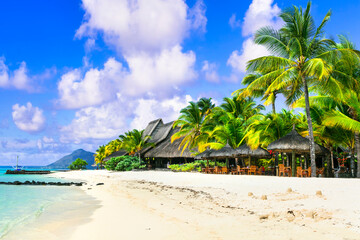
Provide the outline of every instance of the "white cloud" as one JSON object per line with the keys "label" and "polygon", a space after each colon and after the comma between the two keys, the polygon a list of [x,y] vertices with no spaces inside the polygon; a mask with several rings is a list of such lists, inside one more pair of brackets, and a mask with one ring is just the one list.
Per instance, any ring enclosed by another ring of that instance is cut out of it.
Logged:
{"label": "white cloud", "polygon": [[202,33],[206,32],[207,19],[205,15],[206,11],[206,7],[203,1],[204,0],[198,0],[195,4],[189,11],[189,17],[191,20],[193,29],[197,29],[201,30]]}
{"label": "white cloud", "polygon": [[130,72],[124,86],[126,90],[125,94],[129,94],[133,96],[139,96],[145,93],[150,92],[160,97],[167,97],[173,94],[174,90],[184,83],[194,80],[197,75],[194,69],[195,59],[196,59],[195,54],[191,51],[184,53],[181,52],[181,47],[178,45],[170,49],[163,50],[159,55],[153,56],[146,54],[133,55],[133,56],[127,58]]}
{"label": "white cloud", "polygon": [[85,36],[93,36],[99,31],[103,33],[106,42],[116,47],[121,53],[126,55],[132,53],[145,51],[147,52],[160,51],[166,48],[170,48],[182,42],[188,31],[194,27],[204,30],[206,23],[204,4],[200,0],[195,6],[190,13],[187,4],[182,0],[117,0],[83,0],[83,7],[86,13],[84,22],[77,31],[76,36],[80,37]]}
{"label": "white cloud", "polygon": [[12,117],[14,122],[17,127],[21,130],[28,132],[37,132],[42,130],[45,126],[45,118],[43,115],[43,111],[37,107],[33,107],[31,103],[29,101],[25,106],[21,106],[18,104],[13,105],[12,110],[13,108]]}
{"label": "white cloud", "polygon": [[220,79],[218,74],[217,71],[217,67],[215,63],[210,63],[207,61],[203,61],[203,65],[201,70],[204,74],[206,80],[210,82],[219,82]]}
{"label": "white cloud", "polygon": [[125,78],[126,73],[121,63],[117,61],[113,58],[109,58],[102,69],[90,68],[83,76],[80,69],[75,69],[63,74],[60,81],[58,84],[58,90],[60,98],[57,102],[62,108],[73,109],[97,105],[106,102],[115,98],[116,94],[122,86],[121,85],[121,80]]}
{"label": "white cloud", "polygon": [[[181,85],[188,83],[197,78],[197,74],[194,69],[196,58],[194,51],[184,52],[181,45],[184,39],[189,36],[191,31],[205,32],[207,20],[205,14],[206,8],[202,0],[198,0],[191,9],[183,0],[83,0],[83,7],[85,11],[84,21],[77,31],[76,36],[95,39],[99,33],[103,37],[106,44],[114,48],[121,57],[123,64],[112,58],[107,61],[102,69],[89,68],[87,58],[85,69],[75,69],[63,75],[58,84],[59,99],[58,104],[64,108],[78,109],[75,117],[70,124],[61,128],[61,142],[82,142],[97,139],[111,139],[134,127],[142,126],[153,118],[162,117],[169,120],[174,120],[186,102],[187,97],[174,97],[180,94]],[[111,62],[112,73],[108,73],[106,64]],[[87,42],[85,48],[89,45],[93,47],[93,42]]]}
{"label": "white cloud", "polygon": [[162,101],[158,101],[154,99],[140,99],[134,112],[135,116],[133,120],[130,125],[130,129],[144,129],[150,121],[158,118],[162,118],[164,122],[168,122],[176,120],[179,116],[180,110],[188,105],[188,102],[193,100],[190,95],[187,95],[183,97],[176,96],[170,99],[167,99]]}
{"label": "white cloud", "polygon": [[283,22],[278,16],[282,10],[276,5],[278,4],[273,4],[273,0],[253,0],[245,14],[244,20],[242,26],[242,35],[249,38],[244,40],[242,46],[241,51],[236,50],[232,52],[227,62],[227,65],[231,66],[234,71],[235,71],[229,79],[238,79],[235,77],[236,73],[246,73],[246,64],[249,60],[254,59],[258,57],[269,55],[268,51],[264,46],[258,45],[253,42],[253,36],[260,27],[270,26],[276,29],[280,28]]}
{"label": "white cloud", "polygon": [[229,25],[232,26],[230,27],[234,29],[240,27],[241,27],[241,21],[236,19],[236,14],[232,14],[232,15],[229,20]]}
{"label": "white cloud", "polygon": [[242,28],[242,32],[243,36],[251,36],[259,29],[266,26],[272,26],[275,28],[279,28],[282,24],[282,20],[278,17],[281,11],[277,4],[273,4],[273,0],[253,0],[245,14],[244,20]]}
{"label": "white cloud", "polygon": [[5,59],[4,57],[0,57],[0,87],[8,87],[10,83],[9,80],[9,70],[6,64],[5,63]]}
{"label": "white cloud", "polygon": [[235,70],[239,72],[246,72],[246,65],[248,61],[256,58],[264,56],[269,55],[269,53],[267,49],[263,46],[255,44],[252,38],[247,38],[244,42],[242,46],[242,52],[237,51],[237,50],[233,51],[228,60],[227,63],[229,65]]}
{"label": "white cloud", "polygon": [[17,89],[22,90],[26,90],[30,92],[34,91],[34,90],[29,77],[27,73],[28,71],[27,66],[26,68],[26,64],[23,60],[23,62],[21,62],[20,67],[14,71],[12,81],[13,86]]}
{"label": "white cloud", "polygon": [[153,98],[149,99],[122,98],[120,97],[116,100],[97,107],[90,107],[81,109],[77,112],[74,120],[68,125],[61,128],[61,136],[60,140],[63,142],[72,142],[79,143],[84,141],[100,139],[112,139],[125,132],[134,128],[141,129],[145,128],[148,122],[161,117],[166,122],[175,120],[179,116],[180,110],[188,104],[192,99],[189,95],[181,97],[177,96],[159,101]]}
{"label": "white cloud", "polygon": [[56,71],[55,67],[47,69],[42,73],[37,75],[29,75],[27,66],[25,61],[21,62],[19,68],[15,69],[16,70],[11,71],[5,63],[5,58],[0,56],[0,88],[12,88],[20,90],[24,90],[31,93],[39,91],[40,87],[39,88],[39,83],[44,80],[49,79],[55,75]]}

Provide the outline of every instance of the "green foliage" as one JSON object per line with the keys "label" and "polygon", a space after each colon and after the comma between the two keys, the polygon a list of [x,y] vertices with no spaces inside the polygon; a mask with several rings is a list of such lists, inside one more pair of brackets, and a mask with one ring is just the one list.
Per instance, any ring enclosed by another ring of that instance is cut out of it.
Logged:
{"label": "green foliage", "polygon": [[[195,160],[195,161],[191,163],[179,164],[173,164],[168,167],[173,171],[182,172],[200,171],[198,172],[200,172],[202,168],[207,166],[207,160]],[[215,162],[213,161],[209,161],[209,167],[213,167],[215,166]],[[219,162],[218,161],[217,165],[222,167],[225,166],[225,163]]]}
{"label": "green foliage", "polygon": [[141,169],[146,167],[146,166],[143,161],[139,162],[139,158],[138,157],[130,156],[122,156],[118,157],[114,157],[105,163],[105,167],[107,170],[118,171],[130,171],[134,169]]}
{"label": "green foliage", "polygon": [[274,166],[274,160],[276,159],[272,158],[270,159],[259,159],[257,162],[258,167],[263,166],[264,166],[264,167],[266,171],[269,167]]}
{"label": "green foliage", "polygon": [[124,159],[121,157],[113,157],[105,163],[105,167],[107,170],[114,171],[118,163],[122,160]]}
{"label": "green foliage", "polygon": [[88,164],[86,161],[79,158],[77,158],[68,168],[72,170],[75,170],[86,169],[86,167]]}

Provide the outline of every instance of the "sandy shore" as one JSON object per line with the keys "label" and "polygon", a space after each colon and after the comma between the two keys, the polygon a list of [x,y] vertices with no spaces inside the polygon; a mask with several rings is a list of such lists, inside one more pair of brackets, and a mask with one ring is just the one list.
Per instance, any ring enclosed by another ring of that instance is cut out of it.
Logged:
{"label": "sandy shore", "polygon": [[[110,172],[102,170],[100,171],[77,171],[53,174],[54,176],[82,180],[88,182],[83,188],[86,192],[100,201],[100,208],[96,209],[92,215],[90,221],[77,227],[67,239],[174,239],[275,239],[280,240],[287,239],[337,239],[360,239],[360,180],[354,179],[297,178],[254,176],[212,175],[196,173],[181,173],[150,171],[138,172]],[[104,185],[95,185],[99,183],[104,183]]]}

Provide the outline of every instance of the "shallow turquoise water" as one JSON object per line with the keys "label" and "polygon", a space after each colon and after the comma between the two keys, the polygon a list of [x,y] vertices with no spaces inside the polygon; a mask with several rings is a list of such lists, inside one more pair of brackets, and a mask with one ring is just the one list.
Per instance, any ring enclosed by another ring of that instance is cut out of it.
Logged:
{"label": "shallow turquoise water", "polygon": [[[0,239],[5,239],[7,234],[15,229],[19,226],[32,222],[51,206],[62,201],[65,202],[73,196],[79,198],[79,190],[77,187],[55,186],[24,186],[0,185]],[[48,175],[8,175],[4,174],[7,168],[0,167],[0,181],[43,181],[64,182],[67,180],[53,178]]]}

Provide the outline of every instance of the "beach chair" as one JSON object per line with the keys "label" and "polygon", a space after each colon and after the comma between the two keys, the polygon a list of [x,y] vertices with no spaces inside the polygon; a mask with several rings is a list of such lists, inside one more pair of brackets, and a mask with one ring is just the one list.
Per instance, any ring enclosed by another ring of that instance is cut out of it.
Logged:
{"label": "beach chair", "polygon": [[296,177],[303,177],[303,171],[302,167],[297,167],[296,170]]}
{"label": "beach chair", "polygon": [[279,164],[278,167],[279,169],[278,176],[285,176],[285,169],[284,164]]}
{"label": "beach chair", "polygon": [[221,173],[224,174],[228,174],[228,168],[226,167],[222,167],[221,169]]}
{"label": "beach chair", "polygon": [[238,174],[242,174],[241,175],[245,174],[245,171],[242,167],[241,169],[241,165],[240,167],[238,164],[237,169]]}
{"label": "beach chair", "polygon": [[250,168],[248,172],[248,175],[253,175],[251,174],[256,175],[257,167],[255,166],[250,166]]}
{"label": "beach chair", "polygon": [[285,175],[287,175],[289,177],[293,176],[292,175],[292,171],[291,167],[285,167],[285,171],[284,169]]}
{"label": "beach chair", "polygon": [[316,171],[316,175],[319,176],[321,175],[323,178],[324,174],[324,168],[318,168]]}
{"label": "beach chair", "polygon": [[256,174],[259,175],[265,175],[265,169],[262,167],[261,167],[257,169]]}
{"label": "beach chair", "polygon": [[307,177],[311,177],[311,167],[309,167],[307,171]]}
{"label": "beach chair", "polygon": [[231,174],[236,175],[238,174],[238,168],[237,167],[235,168],[236,167],[231,168],[231,172],[230,170]]}

